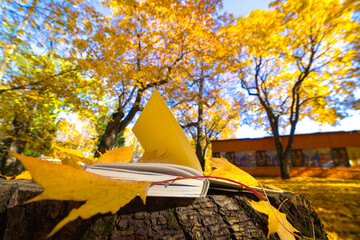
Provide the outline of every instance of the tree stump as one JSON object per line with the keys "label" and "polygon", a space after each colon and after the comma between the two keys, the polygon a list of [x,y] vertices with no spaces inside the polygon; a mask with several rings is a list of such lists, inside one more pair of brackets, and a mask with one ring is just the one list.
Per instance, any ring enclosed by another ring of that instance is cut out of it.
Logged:
{"label": "tree stump", "polygon": [[[50,239],[267,239],[268,228],[267,224],[268,220],[267,216],[254,210],[248,202],[250,200],[257,200],[255,196],[246,192],[240,192],[232,193],[210,190],[208,196],[204,198],[189,199],[185,198],[148,198],[145,206],[138,196],[115,214],[97,215],[85,220],[79,219],[69,223]],[[42,192],[42,188],[38,185],[27,180],[8,181],[0,179],[0,239],[44,239],[54,226],[70,212],[72,208],[80,207],[81,202],[48,200],[24,204],[28,200]],[[282,194],[268,194],[269,200],[276,209],[286,199],[279,211],[287,213],[287,219],[294,227],[300,231],[302,236],[313,238],[313,231],[316,239],[327,239],[320,220],[317,215],[303,195],[290,193]],[[269,239],[280,239],[276,234],[271,234]]]}

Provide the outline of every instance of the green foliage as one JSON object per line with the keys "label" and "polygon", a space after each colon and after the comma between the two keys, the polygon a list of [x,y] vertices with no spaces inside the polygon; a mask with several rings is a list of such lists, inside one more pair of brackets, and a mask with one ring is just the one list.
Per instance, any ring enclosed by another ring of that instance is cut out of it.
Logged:
{"label": "green foliage", "polygon": [[[0,27],[3,33],[0,38],[1,61],[0,78],[0,99],[1,103],[0,110],[0,141],[4,143],[2,151],[11,149],[17,152],[25,152],[33,157],[43,154],[47,155],[53,152],[53,145],[56,141],[56,135],[59,129],[58,123],[61,113],[68,112],[75,112],[84,117],[93,117],[95,111],[101,111],[99,107],[95,105],[98,95],[101,91],[101,81],[84,77],[81,73],[80,68],[75,64],[59,54],[59,45],[54,41],[50,24],[46,23],[44,16],[50,14],[51,8],[57,5],[51,5],[51,1],[47,2],[32,1],[30,6],[20,4],[16,1],[9,2],[7,1],[1,4],[1,10],[5,13],[15,12],[16,14],[8,14],[2,18],[3,23]],[[2,154],[0,161],[0,169],[12,161],[7,154]],[[51,19],[63,17],[60,15],[53,15]]]}

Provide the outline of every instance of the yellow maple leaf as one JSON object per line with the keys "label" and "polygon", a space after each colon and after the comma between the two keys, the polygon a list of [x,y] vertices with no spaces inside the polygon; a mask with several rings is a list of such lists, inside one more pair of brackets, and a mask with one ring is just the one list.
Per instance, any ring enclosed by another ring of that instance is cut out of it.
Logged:
{"label": "yellow maple leaf", "polygon": [[226,160],[227,159],[220,157],[222,158],[212,158],[208,161],[206,161],[205,166],[205,170],[204,174],[208,176],[219,176],[237,181],[249,186],[257,186],[258,184],[256,179],[251,176],[251,175],[240,169]]}
{"label": "yellow maple leaf", "polygon": [[67,156],[65,157],[60,157],[61,161],[61,164],[70,166],[74,168],[80,169],[84,169],[84,165],[83,167],[79,162],[79,159],[76,157]]}
{"label": "yellow maple leaf", "polygon": [[58,156],[62,163],[62,164],[69,165],[73,167],[81,169],[82,168],[83,168],[79,162],[83,163],[87,165],[90,165],[95,161],[93,157],[85,157],[85,155],[81,151],[73,149],[69,149],[60,147],[56,147],[56,148],[58,151]]}
{"label": "yellow maple leaf", "polygon": [[101,163],[120,162],[131,162],[134,149],[134,145],[132,145],[128,147],[117,147],[113,150],[109,151],[107,151],[99,157],[101,158],[94,159],[94,163]]}
{"label": "yellow maple leaf", "polygon": [[300,232],[292,226],[287,220],[286,218],[286,214],[280,212],[266,201],[258,201],[260,202],[252,201],[248,201],[251,205],[256,211],[261,212],[267,215],[268,217],[268,228],[269,232],[267,237],[269,238],[270,234],[275,233],[277,233],[281,240],[290,240],[295,239],[294,235],[291,233],[296,232]]}
{"label": "yellow maple leaf", "polygon": [[69,222],[74,220],[79,217],[86,219],[98,213],[106,213],[108,212],[115,213],[139,194],[142,199],[145,203],[147,189],[152,182],[140,182],[116,180],[107,178],[65,165],[60,165],[47,162],[37,158],[29,157],[13,153],[14,156],[21,161],[25,168],[29,170],[35,182],[39,183],[44,189],[42,193],[27,202],[31,202],[48,199],[53,200],[62,200],[87,201],[77,209],[73,209],[68,216],[58,223],[49,235],[50,237],[54,234]]}
{"label": "yellow maple leaf", "polygon": [[29,171],[26,170],[22,172],[14,178],[16,179],[14,180],[31,180],[32,178],[32,177]]}
{"label": "yellow maple leaf", "polygon": [[98,158],[91,157],[85,157],[81,151],[72,149],[68,149],[60,147],[57,147],[57,150],[59,150],[59,157],[61,160],[62,164],[69,165],[75,168],[81,169],[84,167],[78,162],[81,162],[89,166],[95,163],[99,163],[120,162],[131,162],[134,148],[134,145],[127,147],[117,147],[113,150],[107,151]]}

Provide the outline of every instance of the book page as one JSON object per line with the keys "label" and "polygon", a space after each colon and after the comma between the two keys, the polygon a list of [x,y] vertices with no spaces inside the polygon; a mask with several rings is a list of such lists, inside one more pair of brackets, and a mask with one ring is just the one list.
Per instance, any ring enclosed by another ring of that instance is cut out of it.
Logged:
{"label": "book page", "polygon": [[[242,186],[235,183],[230,182],[225,180],[217,179],[210,179],[210,183],[213,188],[223,187],[231,189],[240,189],[244,190],[245,188]],[[267,191],[265,192],[272,193],[284,193],[283,191],[270,189],[258,187],[252,186],[248,186],[251,188],[260,192]]]}
{"label": "book page", "polygon": [[133,171],[138,172],[139,175],[144,174],[157,174],[155,173],[163,174],[172,175],[172,178],[179,177],[186,177],[197,176],[202,175],[198,171],[192,168],[180,165],[171,164],[157,163],[101,163],[99,164],[94,164],[86,168],[87,171],[92,171],[92,169],[106,169],[109,171],[120,172]]}
{"label": "book page", "polygon": [[147,104],[139,117],[132,130],[145,151],[145,152],[139,162],[153,162],[174,164],[186,166],[193,168],[202,173],[202,169],[198,159],[187,137],[170,110],[157,90],[154,91]]}

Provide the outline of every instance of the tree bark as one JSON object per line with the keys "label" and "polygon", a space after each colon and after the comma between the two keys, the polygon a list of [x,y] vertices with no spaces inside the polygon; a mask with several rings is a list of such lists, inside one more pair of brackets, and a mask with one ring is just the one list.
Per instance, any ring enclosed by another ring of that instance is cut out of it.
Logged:
{"label": "tree bark", "polygon": [[111,119],[107,124],[104,134],[101,136],[99,146],[98,144],[97,152],[95,152],[95,157],[99,157],[101,152],[101,154],[107,152],[105,151],[111,149],[114,145],[117,134],[119,133],[126,128],[126,124],[121,124],[121,120],[123,117],[123,113],[122,113],[118,111],[115,113],[113,113]]}
{"label": "tree bark", "polygon": [[[207,197],[194,199],[182,198],[148,198],[145,206],[138,196],[115,214],[98,215],[86,220],[78,219],[69,223],[50,239],[212,239],[267,239],[268,228],[267,226],[268,220],[267,216],[254,210],[247,201],[257,199],[254,195],[244,192],[233,193],[211,190]],[[70,201],[52,201],[48,200],[26,204],[23,203],[42,192],[42,188],[30,181],[21,180],[15,181],[0,180],[0,239],[10,240],[23,239],[44,239],[54,226],[70,212],[72,208],[79,207],[82,203]],[[288,221],[305,237],[312,238],[315,231],[315,239],[328,239],[320,220],[317,215],[303,195],[288,193],[282,194],[270,194],[269,198],[272,205],[277,208],[283,203],[280,210],[286,213]],[[279,239],[277,234],[271,234],[269,239]]]}
{"label": "tree bark", "polygon": [[279,156],[280,173],[282,179],[290,179],[289,166],[289,160],[287,156],[282,153],[277,155]]}
{"label": "tree bark", "polygon": [[204,82],[204,78],[202,75],[199,81],[199,89],[197,102],[198,106],[198,114],[196,138],[196,154],[198,158],[202,168],[203,170],[205,166],[205,157],[203,154],[203,146],[202,148],[203,142],[203,126],[204,122],[203,117],[203,109],[204,105],[203,94]]}
{"label": "tree bark", "polygon": [[25,123],[21,120],[19,118],[18,114],[16,113],[14,118],[12,122],[12,136],[5,140],[6,146],[2,149],[3,153],[1,157],[1,164],[0,172],[3,174],[16,175],[22,172],[24,168],[20,162],[14,157],[9,153],[12,152],[18,153],[20,154],[24,152],[25,146],[26,143],[22,140],[24,134],[28,134],[29,130],[29,124]]}
{"label": "tree bark", "polygon": [[140,89],[137,93],[135,101],[130,110],[125,117],[122,106],[119,106],[116,112],[112,114],[112,118],[107,124],[104,134],[100,138],[100,142],[97,149],[98,150],[95,154],[95,157],[99,157],[101,153],[102,155],[107,150],[111,149],[114,145],[116,137],[120,132],[122,132],[133,119],[138,111],[140,111],[140,105],[142,98],[144,90]]}

